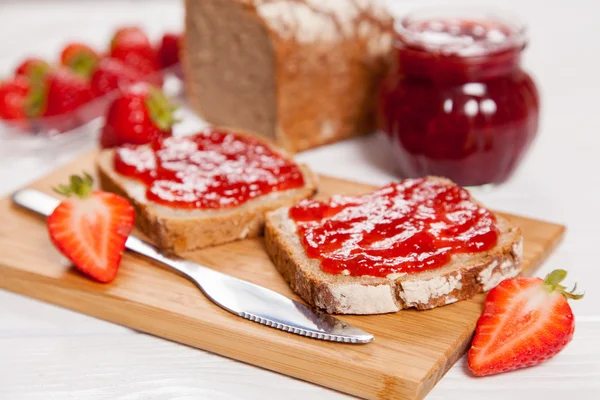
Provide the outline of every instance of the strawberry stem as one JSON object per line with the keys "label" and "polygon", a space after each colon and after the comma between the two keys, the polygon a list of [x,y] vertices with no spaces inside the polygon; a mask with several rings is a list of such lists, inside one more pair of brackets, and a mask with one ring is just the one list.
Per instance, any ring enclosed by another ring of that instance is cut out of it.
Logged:
{"label": "strawberry stem", "polygon": [[153,122],[161,131],[166,132],[170,131],[173,125],[179,121],[174,117],[174,113],[178,108],[172,104],[167,96],[158,88],[151,86],[149,88],[149,94],[145,102],[149,114]]}
{"label": "strawberry stem", "polygon": [[558,269],[553,271],[547,275],[544,281],[545,284],[551,287],[554,287],[558,285],[565,279],[567,275],[567,271],[562,269]]}
{"label": "strawberry stem", "polygon": [[544,284],[550,292],[558,291],[568,299],[578,300],[584,297],[584,294],[580,294],[574,293],[577,287],[576,283],[573,288],[569,292],[566,287],[560,284],[567,276],[567,271],[562,269],[557,269],[548,274],[544,280]]}
{"label": "strawberry stem", "polygon": [[69,197],[74,195],[80,198],[85,198],[90,196],[92,192],[93,179],[88,173],[84,172],[82,177],[78,175],[70,175],[70,184],[66,185],[60,185],[52,190],[58,193],[65,196]]}
{"label": "strawberry stem", "polygon": [[86,79],[90,77],[97,64],[98,60],[95,56],[86,52],[81,52],[70,59],[68,63],[69,68],[73,71],[78,75]]}
{"label": "strawberry stem", "polygon": [[32,81],[32,86],[26,98],[24,108],[26,115],[30,118],[35,118],[41,116],[44,112],[45,107],[46,103],[47,91],[47,85],[42,81]]}
{"label": "strawberry stem", "polygon": [[43,61],[39,61],[30,66],[27,72],[27,75],[31,82],[35,84],[40,84],[43,80],[46,75],[50,72],[51,66],[47,62]]}

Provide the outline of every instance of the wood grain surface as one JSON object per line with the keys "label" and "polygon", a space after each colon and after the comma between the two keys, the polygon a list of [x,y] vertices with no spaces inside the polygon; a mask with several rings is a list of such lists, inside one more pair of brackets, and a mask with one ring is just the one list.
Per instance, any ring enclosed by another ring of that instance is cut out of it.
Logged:
{"label": "wood grain surface", "polygon": [[[221,309],[205,298],[191,282],[133,254],[125,253],[118,279],[106,285],[93,282],[72,269],[69,262],[56,251],[48,239],[43,219],[13,206],[8,198],[0,200],[0,287],[171,340],[206,350],[351,394],[371,399],[422,399],[467,348],[477,319],[482,309],[483,295],[444,307],[422,312],[409,310],[393,314],[370,316],[345,316],[341,318],[375,335],[375,341],[367,345],[354,345],[325,342],[289,334],[239,318]],[[196,252],[183,254],[187,258],[229,274],[269,288],[287,296],[296,298],[270,262],[260,239],[240,241]],[[525,238],[524,251],[524,269],[531,270],[538,266],[559,242],[564,232],[564,226],[516,216],[506,215],[521,227]],[[90,153],[30,186],[46,192],[53,186],[66,180],[69,174],[84,170],[92,172],[95,153]],[[332,194],[357,194],[372,190],[371,186],[322,176],[319,197],[327,197]]]}

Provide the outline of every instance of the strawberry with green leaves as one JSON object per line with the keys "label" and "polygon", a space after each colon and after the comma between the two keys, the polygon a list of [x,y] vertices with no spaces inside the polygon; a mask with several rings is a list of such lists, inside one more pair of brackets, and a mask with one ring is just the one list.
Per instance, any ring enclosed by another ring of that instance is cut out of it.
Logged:
{"label": "strawberry with green leaves", "polygon": [[552,357],[562,350],[572,339],[574,331],[574,316],[567,299],[581,299],[583,295],[575,294],[575,287],[570,291],[560,283],[565,279],[567,272],[563,270],[555,270],[544,279],[532,277],[519,277],[505,280],[489,292],[486,299],[482,316],[479,318],[474,338],[468,354],[468,366],[475,376],[482,376],[495,374],[536,365]]}
{"label": "strawberry with green leaves", "polygon": [[91,88],[88,82],[79,76],[67,69],[62,68],[51,72],[45,79],[45,85],[36,92],[33,96],[41,96],[41,100],[36,100],[32,102],[36,104],[41,103],[42,116],[52,116],[61,115],[75,110],[82,105],[88,102],[93,98]]}
{"label": "strawberry with green leaves", "polygon": [[50,237],[57,249],[63,254],[82,272],[100,282],[108,283],[115,278],[119,268],[122,254],[125,249],[125,243],[133,227],[135,215],[134,210],[129,201],[122,197],[112,193],[92,190],[92,178],[85,173],[83,177],[72,175],[69,185],[61,185],[55,190],[62,195],[67,196],[52,213],[47,220],[47,225]]}
{"label": "strawberry with green leaves", "polygon": [[174,116],[175,107],[159,89],[146,83],[139,83],[125,89],[111,104],[108,109],[104,126],[101,133],[100,143],[103,148],[115,147],[127,144],[147,144],[159,138],[172,135],[172,127],[177,121]]}
{"label": "strawberry with green leaves", "polygon": [[89,46],[84,44],[75,42],[67,45],[61,52],[61,64],[74,72],[78,75],[85,78],[89,78],[91,75],[100,59],[99,54]]}

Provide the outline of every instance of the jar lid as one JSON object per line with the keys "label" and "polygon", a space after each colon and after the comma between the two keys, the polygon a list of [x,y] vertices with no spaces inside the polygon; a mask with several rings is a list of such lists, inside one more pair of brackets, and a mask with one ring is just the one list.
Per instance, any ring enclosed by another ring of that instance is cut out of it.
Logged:
{"label": "jar lid", "polygon": [[445,55],[453,55],[463,57],[479,56],[498,52],[509,49],[522,48],[526,43],[526,27],[518,19],[503,12],[475,7],[463,8],[459,7],[447,8],[441,8],[417,10],[396,22],[396,28],[400,41],[405,45],[425,51],[439,53]]}

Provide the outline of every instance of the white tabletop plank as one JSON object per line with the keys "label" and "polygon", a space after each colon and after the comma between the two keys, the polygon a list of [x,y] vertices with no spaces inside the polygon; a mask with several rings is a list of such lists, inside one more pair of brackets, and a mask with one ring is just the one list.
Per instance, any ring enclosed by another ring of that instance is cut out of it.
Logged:
{"label": "white tabletop plank", "polygon": [[[536,397],[551,400],[569,398],[600,399],[600,293],[595,287],[600,275],[595,249],[600,241],[600,192],[597,175],[600,170],[600,114],[597,110],[600,85],[600,54],[598,50],[600,3],[583,0],[562,1],[522,0],[489,0],[477,2],[500,6],[513,11],[531,25],[531,44],[525,54],[524,63],[537,79],[542,93],[542,115],[541,132],[523,166],[510,182],[489,192],[476,194],[489,206],[501,210],[564,223],[570,227],[565,242],[538,273],[543,274],[555,268],[567,268],[570,281],[578,280],[587,293],[584,300],[572,303],[577,323],[575,339],[560,355],[542,366],[498,376],[479,379],[469,376],[463,359],[444,377],[427,398],[432,399],[494,399],[529,400]],[[107,399],[324,399],[349,398],[342,394],[202,351],[138,333],[125,328],[9,293],[0,291],[0,399],[73,399],[84,400]],[[11,39],[0,41],[0,76],[12,69],[25,53],[54,57],[62,45],[74,37],[101,47],[115,27],[125,23],[136,23],[143,26],[156,38],[163,30],[181,30],[182,9],[178,1],[37,1],[0,1],[0,37]],[[319,172],[382,185],[395,178],[392,160],[386,155],[384,137],[373,135],[303,153],[298,157]],[[68,161],[84,149],[70,149],[59,157],[31,157],[20,163],[0,166],[0,193],[6,193]],[[414,7],[418,1],[389,1],[399,13]],[[434,3],[465,3],[459,0],[447,0]]]}

